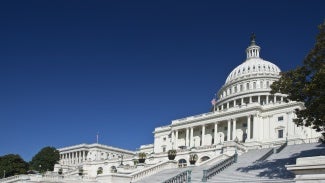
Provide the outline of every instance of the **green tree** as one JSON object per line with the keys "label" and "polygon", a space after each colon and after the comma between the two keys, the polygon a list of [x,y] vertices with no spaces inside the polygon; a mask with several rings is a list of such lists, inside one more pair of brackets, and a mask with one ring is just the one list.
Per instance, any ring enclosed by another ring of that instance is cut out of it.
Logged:
{"label": "green tree", "polygon": [[310,126],[317,131],[324,131],[325,117],[325,20],[324,23],[319,26],[319,33],[317,37],[316,42],[313,49],[309,53],[304,60],[302,66],[299,66],[295,69],[285,72],[281,73],[281,77],[278,81],[274,82],[271,86],[272,89],[271,94],[278,93],[288,94],[284,101],[295,101],[304,102],[305,108],[303,109],[296,109],[295,114],[296,112],[297,118],[293,120],[297,125],[302,126]]}
{"label": "green tree", "polygon": [[32,159],[30,163],[30,168],[41,172],[49,171],[53,171],[54,167],[55,164],[58,163],[59,159],[59,151],[55,149],[57,148],[51,147],[45,147],[39,151]]}
{"label": "green tree", "polygon": [[3,178],[3,176],[7,177],[20,174],[26,174],[26,173],[28,169],[28,163],[23,160],[19,155],[15,154],[7,154],[9,155],[0,156],[0,178]]}

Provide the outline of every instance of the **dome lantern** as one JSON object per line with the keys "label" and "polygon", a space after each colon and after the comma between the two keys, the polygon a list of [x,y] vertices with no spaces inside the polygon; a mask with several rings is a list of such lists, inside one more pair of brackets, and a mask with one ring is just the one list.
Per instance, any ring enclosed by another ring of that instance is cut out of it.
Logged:
{"label": "dome lantern", "polygon": [[251,41],[251,42],[250,46],[246,49],[247,59],[248,60],[252,58],[259,58],[259,54],[260,48],[257,44],[256,46],[255,38],[255,34],[253,32],[250,39]]}

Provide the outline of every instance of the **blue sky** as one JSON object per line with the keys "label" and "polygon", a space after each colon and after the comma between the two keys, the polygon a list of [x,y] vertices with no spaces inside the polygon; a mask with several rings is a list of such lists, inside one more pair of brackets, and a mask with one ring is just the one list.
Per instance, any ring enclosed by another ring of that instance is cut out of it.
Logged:
{"label": "blue sky", "polygon": [[261,47],[261,57],[276,64],[284,71],[297,66],[313,46],[318,31],[316,26],[323,22],[325,17],[324,11],[325,1],[321,0],[282,1],[233,1],[125,1],[121,0],[111,1],[0,1],[0,140],[0,156],[11,153],[20,154],[27,162],[42,148],[46,146],[62,147],[84,143],[94,143],[99,131],[99,143],[134,150],[142,144],[153,143],[153,131],[155,127],[170,124],[172,120],[209,111],[211,99],[223,84],[228,74],[245,59],[245,50],[248,45],[251,32],[255,32],[257,44]]}

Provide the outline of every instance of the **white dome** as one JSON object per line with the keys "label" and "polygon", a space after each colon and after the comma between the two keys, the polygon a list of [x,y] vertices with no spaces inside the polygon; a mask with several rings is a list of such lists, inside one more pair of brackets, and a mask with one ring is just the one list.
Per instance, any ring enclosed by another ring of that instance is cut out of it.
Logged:
{"label": "white dome", "polygon": [[268,74],[279,75],[280,71],[279,67],[278,67],[274,64],[268,61],[263,60],[260,56],[260,48],[259,46],[255,44],[255,35],[253,34],[251,38],[251,42],[250,46],[246,49],[247,58],[245,62],[236,67],[228,76],[226,80],[225,84],[231,83],[232,81],[236,81],[244,76],[247,76],[253,74]]}
{"label": "white dome", "polygon": [[252,74],[274,74],[278,75],[280,72],[281,71],[278,66],[268,61],[266,61],[258,57],[256,58],[251,58],[247,60],[243,63],[235,68],[228,76],[226,80],[225,84],[231,83],[231,82],[243,77],[244,76]]}

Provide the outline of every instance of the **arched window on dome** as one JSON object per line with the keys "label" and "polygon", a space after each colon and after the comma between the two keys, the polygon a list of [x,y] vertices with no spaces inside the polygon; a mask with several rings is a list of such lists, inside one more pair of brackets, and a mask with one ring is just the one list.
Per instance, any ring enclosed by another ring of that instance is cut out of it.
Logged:
{"label": "arched window on dome", "polygon": [[266,87],[269,88],[269,84],[270,85],[268,80],[266,83]]}
{"label": "arched window on dome", "polygon": [[235,86],[235,94],[237,91],[237,86]]}
{"label": "arched window on dome", "polygon": [[253,71],[255,71],[255,66],[253,66]]}
{"label": "arched window on dome", "polygon": [[243,68],[243,73],[245,73],[245,68]]}
{"label": "arched window on dome", "polygon": [[264,88],[263,85],[263,81],[260,81],[260,88]]}
{"label": "arched window on dome", "polygon": [[262,70],[261,69],[261,66],[259,64],[258,66],[258,71]]}
{"label": "arched window on dome", "polygon": [[232,94],[232,88],[229,88],[230,94]]}
{"label": "arched window on dome", "polygon": [[246,90],[249,90],[250,89],[249,84],[250,83],[246,83]]}
{"label": "arched window on dome", "polygon": [[253,89],[256,89],[256,82],[253,82]]}
{"label": "arched window on dome", "polygon": [[243,85],[241,83],[240,88],[241,93],[243,90]]}

